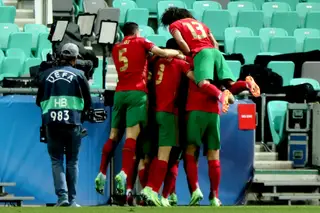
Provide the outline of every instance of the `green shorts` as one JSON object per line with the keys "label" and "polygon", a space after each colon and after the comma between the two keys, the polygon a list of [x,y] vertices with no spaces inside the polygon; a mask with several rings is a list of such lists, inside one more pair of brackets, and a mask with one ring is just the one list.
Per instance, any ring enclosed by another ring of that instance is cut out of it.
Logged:
{"label": "green shorts", "polygon": [[[230,79],[234,81],[236,80],[234,76],[224,58],[222,54],[218,49],[214,48],[206,48],[197,53],[194,57],[194,72],[195,80],[197,84],[202,81],[205,80],[215,80],[214,76],[218,76],[218,79],[221,80],[226,79]],[[216,75],[214,75],[214,72],[217,72]]]}
{"label": "green shorts", "polygon": [[200,111],[191,111],[188,116],[187,127],[187,141],[188,145],[194,145],[199,146],[203,143],[208,150],[219,150],[220,148],[220,119],[219,114]]}
{"label": "green shorts", "polygon": [[121,91],[115,92],[114,99],[114,103],[112,113],[112,125],[111,123],[112,128],[116,128],[119,129],[127,127],[132,127],[138,124],[145,126],[147,118],[147,96],[145,92],[141,91]]}
{"label": "green shorts", "polygon": [[159,130],[159,135],[158,140],[159,146],[169,146],[173,147],[174,146],[178,146],[178,117],[172,113],[164,112],[157,112],[156,115],[156,120]]}

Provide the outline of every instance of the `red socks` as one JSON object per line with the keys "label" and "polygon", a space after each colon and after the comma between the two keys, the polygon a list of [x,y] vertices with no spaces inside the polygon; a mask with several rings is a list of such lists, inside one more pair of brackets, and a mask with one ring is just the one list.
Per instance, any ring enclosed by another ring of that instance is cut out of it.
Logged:
{"label": "red socks", "polygon": [[207,94],[207,95],[218,99],[219,101],[222,95],[221,89],[220,91],[216,86],[212,85],[214,84],[206,83],[208,84],[203,84],[199,87],[201,92]]}
{"label": "red socks", "polygon": [[154,158],[151,164],[149,174],[147,186],[152,188],[154,192],[159,192],[159,190],[165,178],[167,172],[168,164],[166,161],[158,160],[157,156],[156,158]]}
{"label": "red socks", "polygon": [[129,183],[129,186],[127,186],[128,190],[131,183],[132,186],[132,177],[134,172],[135,160],[136,142],[137,141],[131,138],[127,138],[124,145],[122,152],[122,170],[127,176],[127,183]]}
{"label": "red socks", "polygon": [[172,165],[168,170],[164,181],[164,187],[163,185],[162,196],[165,198],[169,198],[167,197],[175,191],[175,187],[176,179],[178,175],[178,169],[179,161],[178,161]]}
{"label": "red socks", "polygon": [[196,157],[192,155],[186,154],[185,156],[186,166],[186,170],[188,181],[192,191],[193,193],[198,187],[198,169],[197,164]]}
{"label": "red socks", "polygon": [[148,180],[148,176],[149,172],[148,173],[149,167],[150,166],[146,167],[138,171],[139,180],[142,187],[143,189],[146,185]]}
{"label": "red socks", "polygon": [[238,81],[234,83],[229,89],[229,91],[233,94],[238,94],[242,92],[243,91],[248,89],[248,86],[246,81]]}
{"label": "red socks", "polygon": [[103,147],[101,159],[100,168],[100,172],[105,175],[107,170],[108,164],[115,148],[117,145],[118,144],[114,141],[110,139],[108,139],[105,143]]}
{"label": "red socks", "polygon": [[214,197],[218,197],[218,190],[220,182],[221,172],[220,165],[220,161],[218,160],[209,160],[208,163],[209,170],[210,186],[210,195],[212,195]]}

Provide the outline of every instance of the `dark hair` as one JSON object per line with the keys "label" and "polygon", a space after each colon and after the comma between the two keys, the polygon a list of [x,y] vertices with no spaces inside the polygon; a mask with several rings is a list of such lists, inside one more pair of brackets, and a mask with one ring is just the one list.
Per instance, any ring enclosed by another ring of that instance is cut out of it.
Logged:
{"label": "dark hair", "polygon": [[175,39],[173,38],[169,39],[166,43],[166,48],[171,49],[180,50],[180,48]]}
{"label": "dark hair", "polygon": [[138,24],[137,24],[133,22],[128,22],[124,24],[123,28],[123,32],[124,36],[127,36],[134,35],[137,30],[139,30],[139,28]]}
{"label": "dark hair", "polygon": [[194,18],[190,11],[187,10],[187,9],[175,7],[168,7],[170,8],[166,9],[161,18],[161,21],[162,25],[167,26],[168,26],[174,22],[179,20],[187,18],[191,18],[194,19]]}

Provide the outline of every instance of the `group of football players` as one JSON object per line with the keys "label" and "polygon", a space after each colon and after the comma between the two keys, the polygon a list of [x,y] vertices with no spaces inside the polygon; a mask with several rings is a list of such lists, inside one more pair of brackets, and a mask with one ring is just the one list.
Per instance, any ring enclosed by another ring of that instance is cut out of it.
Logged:
{"label": "group of football players", "polygon": [[[209,198],[211,206],[221,206],[218,191],[220,180],[220,163],[219,159],[220,141],[220,104],[222,113],[227,113],[230,104],[234,101],[233,95],[248,89],[254,97],[260,96],[260,90],[253,78],[249,76],[243,81],[236,81],[223,56],[219,50],[217,42],[207,26],[195,19],[188,10],[174,7],[170,7],[164,13],[161,20],[163,26],[169,26],[169,30],[173,38],[167,41],[166,47],[158,47],[151,42],[139,35],[139,28],[136,23],[128,22],[123,27],[124,39],[113,47],[112,55],[118,75],[118,81],[115,93],[110,136],[103,147],[99,175],[95,178],[96,192],[103,194],[106,180],[107,166],[120,139],[124,129],[126,138],[122,151],[122,170],[115,176],[116,192],[121,195],[126,195],[128,204],[132,205],[133,197],[132,192],[137,172],[142,188],[141,194],[145,205],[160,206],[166,207],[178,203],[175,191],[176,178],[178,174],[179,160],[183,160],[191,196],[190,205],[198,205],[203,197],[198,181],[198,165],[199,147],[203,142],[208,162],[210,185],[210,193]],[[226,88],[223,92],[216,82]],[[163,185],[160,199],[158,193],[162,185]]]}

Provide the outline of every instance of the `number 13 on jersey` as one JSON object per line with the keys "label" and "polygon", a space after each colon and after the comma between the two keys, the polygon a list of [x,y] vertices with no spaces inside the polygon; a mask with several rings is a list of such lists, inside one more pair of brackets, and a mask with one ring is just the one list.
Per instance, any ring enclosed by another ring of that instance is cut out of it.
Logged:
{"label": "number 13 on jersey", "polygon": [[187,27],[191,33],[194,39],[196,39],[200,40],[208,37],[208,35],[203,26],[201,23],[194,21],[190,23],[183,23],[184,26],[188,26]]}

